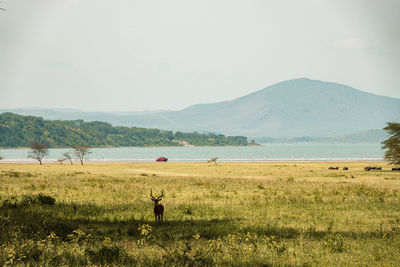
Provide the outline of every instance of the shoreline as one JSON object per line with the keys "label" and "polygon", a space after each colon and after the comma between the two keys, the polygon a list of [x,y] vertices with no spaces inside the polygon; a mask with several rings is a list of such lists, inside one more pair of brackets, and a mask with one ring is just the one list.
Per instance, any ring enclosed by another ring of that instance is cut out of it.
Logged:
{"label": "shoreline", "polygon": [[[242,162],[245,163],[253,163],[282,162],[384,162],[385,160],[381,158],[263,158],[261,159],[218,159],[217,162],[238,163]],[[87,159],[84,163],[144,163],[148,162],[149,163],[156,162],[155,159]],[[207,163],[209,159],[203,158],[197,159],[168,159],[168,162],[177,163],[201,163],[203,162]],[[28,164],[38,163],[38,160],[26,159],[4,159],[0,160],[0,164],[21,163],[30,163]],[[41,162],[48,164],[61,164],[55,159],[45,159]],[[77,160],[73,160],[74,163],[80,163]],[[62,164],[70,164],[66,162]]]}

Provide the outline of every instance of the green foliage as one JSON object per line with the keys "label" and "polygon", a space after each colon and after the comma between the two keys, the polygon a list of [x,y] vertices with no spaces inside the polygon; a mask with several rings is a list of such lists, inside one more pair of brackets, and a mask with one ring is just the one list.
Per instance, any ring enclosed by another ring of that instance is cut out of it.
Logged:
{"label": "green foliage", "polygon": [[101,248],[93,250],[91,249],[87,249],[86,248],[85,253],[93,264],[109,264],[114,262],[118,260],[120,256],[121,252],[120,253],[120,248],[114,245],[115,246],[107,246],[103,245]]}
{"label": "green foliage", "polygon": [[[42,251],[44,246],[42,242],[32,240],[16,240],[16,242],[9,244],[3,244],[1,248],[3,250],[8,254],[6,259],[2,262],[8,265],[17,265],[23,263],[27,264],[28,263],[32,264],[33,263],[38,262],[42,254]],[[0,262],[1,265],[1,259]]]}
{"label": "green foliage", "polygon": [[337,235],[331,235],[327,237],[325,242],[324,245],[330,252],[333,252],[340,253],[345,251],[345,246],[343,237],[339,234],[335,234]]}
{"label": "green foliage", "polygon": [[183,142],[187,142],[192,145],[199,146],[244,146],[248,145],[247,138],[242,136],[225,136],[220,134],[208,133],[209,134],[175,132],[156,129],[150,129],[134,127],[113,127],[110,123],[96,121],[90,122],[85,122],[81,120],[62,121],[60,120],[44,120],[39,117],[18,115],[11,113],[0,114],[0,147],[27,147],[32,139],[38,143],[45,144],[51,147],[67,147],[84,144],[88,146],[97,147],[141,146],[181,146]]}
{"label": "green foliage", "polygon": [[2,171],[0,174],[0,176],[3,176],[13,178],[29,177],[33,177],[34,175],[32,173],[28,172],[24,172],[10,171]]}
{"label": "green foliage", "polygon": [[39,204],[40,205],[54,205],[56,199],[52,197],[41,193],[40,194],[34,195],[23,195],[19,197],[13,196],[11,196],[2,201],[2,206],[5,207],[18,208],[27,206]]}
{"label": "green foliage", "polygon": [[387,127],[384,128],[385,132],[386,130],[390,136],[387,140],[383,141],[382,144],[383,144],[382,149],[388,149],[385,153],[385,159],[389,161],[391,164],[400,165],[400,123],[394,122],[389,122]]}
{"label": "green foliage", "polygon": [[47,205],[54,205],[55,201],[55,198],[52,197],[47,195],[41,194],[40,193],[37,197],[37,199],[40,204]]}

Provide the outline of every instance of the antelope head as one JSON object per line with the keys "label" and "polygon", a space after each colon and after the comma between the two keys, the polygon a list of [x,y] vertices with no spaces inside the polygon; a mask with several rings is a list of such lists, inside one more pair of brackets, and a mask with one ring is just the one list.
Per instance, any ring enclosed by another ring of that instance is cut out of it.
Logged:
{"label": "antelope head", "polygon": [[152,201],[154,201],[155,206],[159,205],[158,202],[162,200],[163,194],[163,189],[160,196],[156,197],[155,198],[152,194],[152,190],[151,188],[150,196]]}

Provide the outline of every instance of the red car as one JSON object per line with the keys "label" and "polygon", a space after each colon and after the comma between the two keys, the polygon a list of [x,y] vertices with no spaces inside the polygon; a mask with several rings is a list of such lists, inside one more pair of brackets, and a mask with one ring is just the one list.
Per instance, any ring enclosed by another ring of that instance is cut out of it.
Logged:
{"label": "red car", "polygon": [[156,159],[156,162],[167,162],[168,160],[168,159],[164,157],[160,157]]}

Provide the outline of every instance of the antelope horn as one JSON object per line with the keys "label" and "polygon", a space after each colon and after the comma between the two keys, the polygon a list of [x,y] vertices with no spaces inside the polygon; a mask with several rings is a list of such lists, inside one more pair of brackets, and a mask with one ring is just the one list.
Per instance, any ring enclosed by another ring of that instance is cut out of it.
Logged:
{"label": "antelope horn", "polygon": [[160,196],[156,199],[161,200],[161,198],[162,198],[164,193],[162,189],[161,196]]}
{"label": "antelope horn", "polygon": [[155,200],[155,198],[152,194],[152,190],[151,188],[150,196],[152,200]]}

